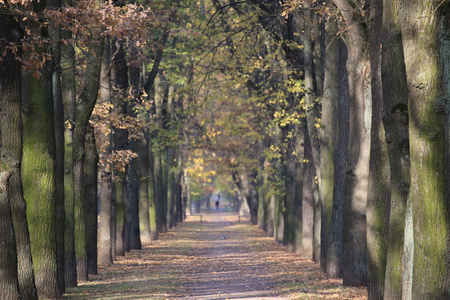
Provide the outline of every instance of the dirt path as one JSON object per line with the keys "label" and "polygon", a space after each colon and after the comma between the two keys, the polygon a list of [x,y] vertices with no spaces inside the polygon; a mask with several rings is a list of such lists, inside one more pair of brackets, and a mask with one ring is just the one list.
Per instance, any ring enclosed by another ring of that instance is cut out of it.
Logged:
{"label": "dirt path", "polygon": [[133,251],[121,258],[112,266],[101,267],[98,275],[91,277],[91,281],[69,290],[66,296],[70,299],[252,299],[367,299],[365,288],[343,288],[340,280],[332,280],[323,275],[314,263],[286,251],[285,247],[275,243],[247,221],[238,222],[238,216],[227,213],[216,213],[202,216],[202,223],[199,216],[190,216],[187,221],[168,233],[161,235],[159,240],[145,246],[143,250]]}
{"label": "dirt path", "polygon": [[184,299],[290,299],[288,298],[274,298],[276,294],[275,281],[267,271],[268,262],[264,260],[261,254],[252,250],[250,237],[256,239],[259,235],[245,230],[238,222],[237,216],[228,214],[215,214],[208,217],[208,221],[203,224],[203,229],[196,239],[196,247],[192,254],[192,262],[189,270]]}

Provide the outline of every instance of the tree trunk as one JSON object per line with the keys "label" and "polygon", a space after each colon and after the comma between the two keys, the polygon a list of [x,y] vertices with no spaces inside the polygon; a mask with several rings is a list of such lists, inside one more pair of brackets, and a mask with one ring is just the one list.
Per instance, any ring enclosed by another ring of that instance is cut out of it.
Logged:
{"label": "tree trunk", "polygon": [[[139,225],[139,198],[138,189],[137,160],[138,159],[134,158],[130,161],[128,185],[129,195],[128,194],[130,205],[130,234],[130,249],[142,249],[141,245]],[[132,147],[132,152],[137,153],[136,140],[131,141]]]}
{"label": "tree trunk", "polygon": [[265,207],[264,203],[266,195],[265,182],[266,182],[264,174],[264,166],[266,159],[263,154],[264,148],[264,142],[259,140],[258,145],[259,159],[259,163],[257,171],[258,172],[257,176],[258,194],[258,227],[265,231],[266,224],[265,223]]}
{"label": "tree trunk", "polygon": [[[2,299],[21,299],[21,295],[19,286],[17,264],[17,254],[14,229],[12,216],[11,203],[8,191],[9,189],[9,180],[12,173],[7,163],[3,159],[0,163],[0,206],[1,210],[0,233],[2,237],[2,242],[0,245],[0,295]],[[2,138],[4,133],[2,127]]]}
{"label": "tree trunk", "polygon": [[156,209],[158,204],[156,202],[155,185],[154,160],[154,156],[151,150],[149,152],[149,164],[148,179],[149,185],[148,183],[149,210],[150,226],[151,240],[158,240],[158,218]]}
{"label": "tree trunk", "polygon": [[315,169],[313,164],[312,147],[310,138],[307,127],[310,124],[305,124],[304,129],[305,129],[304,134],[305,137],[304,142],[304,153],[303,157],[304,161],[303,174],[303,179],[302,216],[302,222],[303,226],[301,256],[309,259],[313,259],[313,239],[314,215],[314,200],[313,191],[315,183]]}
{"label": "tree trunk", "polygon": [[384,295],[385,299],[402,299],[402,274],[407,275],[408,268],[402,268],[402,262],[404,239],[406,204],[408,199],[410,179],[409,164],[408,107],[408,96],[406,84],[406,74],[398,13],[399,9],[399,0],[394,1],[384,1],[383,5],[382,52],[382,62],[381,71],[383,103],[383,123],[385,130],[385,138],[389,155],[391,200],[387,242],[387,256]]}
{"label": "tree trunk", "polygon": [[[77,285],[77,280],[76,267],[74,227],[75,222],[74,217],[74,181],[73,158],[73,135],[75,112],[75,96],[76,92],[75,71],[75,63],[74,61],[75,53],[73,45],[69,44],[61,43],[61,82],[62,98],[64,109],[64,120],[65,124],[64,141],[64,192],[65,214],[65,243],[64,247],[65,251],[65,281],[66,287],[73,287]],[[64,38],[71,38],[70,34],[63,31],[61,35]]]}
{"label": "tree trunk", "polygon": [[372,105],[371,147],[370,156],[370,168],[367,207],[367,237],[368,259],[368,293],[370,299],[383,299],[386,267],[387,249],[387,239],[390,199],[390,179],[389,160],[384,128],[382,122],[383,101],[382,96],[381,61],[381,49],[382,1],[372,1],[370,5],[369,41],[370,47],[371,83]]}
{"label": "tree trunk", "polygon": [[293,130],[293,126],[287,126],[283,128],[283,132],[284,140],[288,140],[287,144],[288,143],[286,151],[284,155],[284,172],[286,175],[284,179],[284,186],[286,194],[285,198],[286,208],[286,221],[285,228],[287,247],[288,251],[295,251],[295,222],[296,216],[295,212],[296,184],[296,167],[295,160],[298,159],[294,154],[295,152],[295,137],[288,138],[288,136]]}
{"label": "tree trunk", "polygon": [[174,179],[174,175],[172,170],[174,165],[174,150],[172,146],[166,147],[166,159],[164,164],[165,168],[165,175],[167,188],[166,192],[167,202],[167,209],[166,213],[167,225],[169,229],[174,227],[174,217],[175,199],[174,186],[175,184]]}
{"label": "tree trunk", "polygon": [[[53,90],[55,135],[56,147],[56,215],[58,225],[56,229],[57,249],[58,277],[61,290],[64,294],[65,290],[65,235],[65,213],[64,190],[64,110],[62,97],[61,80],[61,71],[60,67],[61,59],[61,32],[59,27],[55,26],[54,21],[50,20],[48,25],[49,35],[52,41],[52,67],[53,71],[52,76]],[[58,10],[61,6],[61,0],[47,0],[47,5],[50,10]]]}
{"label": "tree trunk", "polygon": [[401,2],[400,17],[405,59],[409,105],[409,125],[411,169],[411,184],[410,193],[412,209],[414,246],[413,253],[412,296],[416,299],[447,299],[450,295],[449,271],[450,258],[448,254],[450,250],[450,224],[448,212],[449,200],[446,196],[446,189],[445,174],[449,167],[445,165],[445,119],[448,113],[443,107],[445,94],[443,88],[443,66],[440,56],[444,57],[448,56],[448,49],[440,49],[440,35],[448,37],[448,28],[441,27],[443,15],[448,8],[448,4],[429,0],[402,1]]}
{"label": "tree trunk", "polygon": [[94,128],[90,125],[88,125],[86,133],[86,154],[84,164],[84,174],[83,183],[85,191],[86,215],[86,225],[87,229],[86,233],[87,251],[88,274],[94,275],[98,274],[97,266],[98,256],[97,242],[98,214],[98,202],[97,198],[98,186],[97,178],[98,170],[98,163],[99,157],[97,152],[94,132]]}
{"label": "tree trunk", "polygon": [[63,295],[58,282],[58,277],[56,249],[56,191],[55,172],[56,164],[55,141],[51,76],[50,71],[46,65],[40,78],[29,76],[24,77],[24,88],[28,88],[29,95],[23,93],[23,145],[22,180],[24,191],[24,197],[27,202],[27,217],[29,224],[32,256],[38,294],[40,298],[60,299]]}
{"label": "tree trunk", "polygon": [[[167,232],[167,225],[166,210],[167,206],[164,186],[163,155],[163,149],[162,145],[156,144],[153,153],[154,161],[153,168],[155,197],[156,199],[156,219],[158,231],[159,233],[163,233]],[[164,97],[166,90],[164,81],[162,76],[157,76],[155,82],[155,107],[158,125],[157,126],[162,130],[164,126],[163,122],[164,104]],[[158,135],[158,132],[155,134]]]}
{"label": "tree trunk", "polygon": [[77,103],[75,119],[76,120],[73,138],[74,175],[75,229],[75,247],[77,263],[77,277],[79,281],[88,281],[86,233],[86,212],[84,186],[83,184],[84,168],[86,133],[90,118],[98,96],[102,60],[103,48],[103,42],[91,41],[90,50],[91,57],[86,69],[85,78],[85,84],[78,98]]}
{"label": "tree trunk", "polygon": [[[140,218],[139,178],[138,175],[139,169],[138,158],[132,158],[130,166],[129,179],[130,193],[130,203],[131,216],[130,247],[132,249],[141,249]],[[134,111],[134,107],[140,95],[143,84],[141,76],[143,70],[141,70],[140,65],[133,62],[133,61],[129,61],[130,67],[130,81],[132,88],[133,96],[134,96],[131,102],[128,106],[128,115],[132,118],[136,118],[136,112]],[[134,153],[138,153],[138,145],[139,141],[136,139],[131,139],[131,149]],[[129,55],[132,60],[139,54],[136,48],[135,43],[131,43],[131,55]]]}
{"label": "tree trunk", "polygon": [[163,191],[164,193],[163,184],[163,176],[161,158],[160,152],[156,152],[158,153],[154,153],[154,184],[156,203],[156,219],[158,231],[159,233],[163,233],[167,232],[167,225],[165,221],[164,206],[164,200]]}
{"label": "tree trunk", "polygon": [[343,247],[343,285],[356,286],[367,284],[367,258],[366,235],[366,215],[367,193],[369,173],[370,139],[371,113],[370,80],[370,68],[367,40],[362,24],[351,5],[350,1],[340,0],[333,0],[343,17],[345,23],[348,28],[344,37],[348,50],[347,68],[349,83],[350,117],[349,140],[346,160],[343,209],[344,214]]}
{"label": "tree trunk", "polygon": [[302,254],[303,248],[303,220],[304,216],[303,209],[304,192],[305,178],[304,179],[306,164],[300,159],[305,158],[305,137],[306,129],[304,124],[295,126],[295,133],[294,133],[296,137],[295,150],[298,156],[296,160],[296,173],[295,188],[296,192],[295,197],[295,208],[294,206],[296,216],[295,221],[295,253]]}
{"label": "tree trunk", "polygon": [[[100,184],[99,213],[98,244],[98,264],[105,265],[109,265],[113,263],[112,254],[112,232],[111,228],[112,224],[112,198],[113,194],[112,187],[112,166],[111,162],[112,140],[112,135],[110,131],[111,128],[110,123],[106,132],[99,132],[99,144],[103,146],[103,151],[100,151],[100,156],[99,158],[101,163],[100,174]],[[111,101],[110,63],[111,65],[110,48],[109,41],[106,41],[105,43],[101,69],[100,82],[99,102],[103,104],[112,102]]]}
{"label": "tree trunk", "polygon": [[[321,213],[321,234],[320,264],[322,271],[326,273],[327,265],[327,256],[329,241],[329,234],[331,230],[331,220],[333,199],[334,187],[334,175],[335,171],[334,160],[334,149],[337,113],[336,115],[338,96],[338,81],[339,59],[339,49],[337,37],[337,26],[336,19],[330,16],[327,25],[328,30],[326,43],[327,47],[324,72],[324,87],[322,97],[322,125],[319,132],[320,141],[321,173],[321,177],[319,182]],[[333,277],[338,274],[332,274]]]}
{"label": "tree trunk", "polygon": [[[129,236],[125,237],[127,201],[126,190],[126,177],[128,166],[128,162],[118,161],[114,167],[114,176],[115,192],[116,206],[115,210],[116,214],[116,255],[121,256],[125,256],[126,244],[126,240],[129,240]],[[116,117],[126,116],[127,112],[127,106],[123,99],[128,86],[128,67],[126,63],[124,45],[121,45],[119,41],[115,41],[119,44],[120,49],[115,49],[117,53],[116,54],[113,61],[112,78],[117,89],[118,97],[115,97],[113,113]],[[117,152],[123,150],[129,150],[130,148],[127,130],[122,128],[116,124],[114,130],[114,134],[113,138],[114,142],[113,151]]]}
{"label": "tree trunk", "polygon": [[147,135],[143,132],[141,137],[138,141],[138,165],[139,193],[139,212],[140,234],[140,238],[143,243],[149,243],[152,241],[150,224],[149,207],[149,152],[148,139]]}
{"label": "tree trunk", "polygon": [[[305,2],[306,13],[304,13],[305,23],[303,36],[304,54],[304,68],[306,96],[305,94],[306,111],[305,109],[307,123],[308,137],[311,152],[308,160],[311,165],[306,167],[305,172],[312,180],[306,178],[304,188],[311,189],[306,193],[310,193],[311,202],[303,200],[304,205],[310,204],[311,212],[311,232],[304,233],[303,238],[306,244],[309,237],[311,245],[305,245],[305,250],[312,259],[320,257],[320,248],[316,246],[320,243],[320,234],[314,234],[315,232],[319,233],[321,221],[320,206],[318,203],[318,187],[314,178],[321,178],[320,161],[320,143],[318,136],[317,128],[315,125],[320,117],[319,111],[320,111],[319,103],[316,101],[317,97],[322,91],[318,92],[315,86],[315,78],[319,79],[316,86],[321,86],[321,70],[315,69],[313,58],[313,43],[311,32],[311,25],[313,22],[312,14],[309,3]],[[303,222],[304,226],[308,226],[305,219]],[[319,75],[314,73],[315,70],[320,71]],[[315,42],[320,46],[320,41]],[[320,59],[320,56],[315,60]]]}
{"label": "tree trunk", "polygon": [[[22,158],[22,124],[20,116],[21,106],[20,100],[21,84],[21,66],[12,52],[8,51],[3,57],[1,64],[4,71],[0,71],[0,94],[2,95],[0,119],[2,144],[0,149],[2,158],[0,162],[0,234],[2,241],[0,248],[0,299],[37,299],[37,292],[35,287],[27,223],[20,172],[20,166]],[[7,13],[0,13],[0,50],[3,54],[5,45],[3,41],[8,42],[15,42],[13,32],[13,26],[14,22]]]}
{"label": "tree trunk", "polygon": [[345,66],[347,62],[347,48],[342,40],[337,39],[338,47],[338,80],[337,87],[338,87],[337,102],[335,108],[337,118],[336,123],[336,139],[334,145],[334,170],[333,197],[328,242],[326,266],[326,271],[329,276],[340,278],[342,277],[343,251],[343,211],[345,164],[347,153],[347,147],[349,140],[348,132],[349,128],[349,97],[348,76],[347,71]]}

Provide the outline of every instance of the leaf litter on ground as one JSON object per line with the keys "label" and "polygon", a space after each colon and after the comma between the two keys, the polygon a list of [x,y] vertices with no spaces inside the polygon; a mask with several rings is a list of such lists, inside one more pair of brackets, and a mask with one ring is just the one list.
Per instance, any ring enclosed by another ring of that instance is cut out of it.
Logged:
{"label": "leaf litter on ground", "polygon": [[203,215],[203,222],[196,216],[189,217],[167,233],[160,234],[159,239],[143,246],[143,250],[133,250],[117,260],[112,266],[99,266],[99,274],[91,276],[89,282],[81,282],[78,287],[68,289],[65,298],[70,299],[234,299],[346,299],[367,300],[366,287],[344,287],[341,280],[327,277],[313,261],[288,251],[286,247],[265,236],[265,233],[242,218],[240,223],[236,214],[218,212],[211,214]]}

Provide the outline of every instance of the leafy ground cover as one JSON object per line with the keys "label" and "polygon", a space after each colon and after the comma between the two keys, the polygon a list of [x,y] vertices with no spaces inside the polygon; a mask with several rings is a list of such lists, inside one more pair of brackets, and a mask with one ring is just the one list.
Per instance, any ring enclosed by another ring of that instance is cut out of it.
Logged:
{"label": "leafy ground cover", "polygon": [[318,266],[310,260],[303,259],[298,255],[288,252],[285,247],[274,242],[272,238],[265,237],[264,233],[242,218],[240,223],[237,216],[229,213],[219,212],[211,214],[202,214],[202,223],[199,216],[189,216],[187,221],[165,234],[160,235],[160,239],[144,246],[143,250],[133,251],[122,257],[112,266],[100,266],[98,275],[91,277],[91,282],[81,283],[78,287],[69,289],[65,296],[69,299],[250,299],[368,299],[365,287],[343,287],[341,280],[331,279],[321,273]]}

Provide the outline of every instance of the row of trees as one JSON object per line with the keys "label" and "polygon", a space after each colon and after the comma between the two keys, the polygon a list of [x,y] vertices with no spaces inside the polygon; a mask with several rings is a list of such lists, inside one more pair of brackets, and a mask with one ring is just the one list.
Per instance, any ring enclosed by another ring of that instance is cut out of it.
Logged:
{"label": "row of trees", "polygon": [[[246,87],[249,95],[261,95],[256,103],[265,117],[256,119],[265,131],[262,137],[253,141],[253,151],[259,151],[259,168],[233,166],[236,181],[251,209],[253,221],[289,249],[317,261],[328,275],[342,278],[345,285],[367,285],[370,299],[445,299],[450,296],[449,265],[449,185],[449,104],[447,99],[448,3],[444,1],[347,1],[338,0],[325,3],[313,1],[250,1],[251,10],[258,12],[258,22],[275,43],[256,54],[273,62],[266,72],[259,68],[247,73]],[[242,14],[242,10],[236,9],[235,14]]]}
{"label": "row of trees", "polygon": [[191,197],[210,197],[212,177],[222,192],[231,193],[231,182],[243,211],[249,211],[252,221],[289,249],[315,260],[328,275],[343,278],[345,285],[367,285],[370,299],[444,299],[450,297],[449,255],[450,153],[447,78],[448,1],[284,1],[170,1],[103,3],[99,1],[0,2],[0,36],[1,154],[0,299],[61,298],[65,288],[96,273],[97,264],[111,264],[116,257],[155,239],[189,214]]}
{"label": "row of trees", "polygon": [[[97,264],[111,264],[115,256],[140,247],[139,227],[143,227],[142,238],[145,242],[157,238],[157,233],[165,230],[181,218],[181,210],[170,203],[178,194],[179,174],[174,171],[175,155],[164,154],[171,152],[170,129],[174,130],[169,118],[172,113],[167,103],[173,99],[162,91],[154,91],[155,81],[162,77],[158,67],[162,58],[162,50],[168,38],[171,23],[176,15],[176,3],[154,1],[147,8],[134,3],[117,4],[98,1],[78,1],[73,3],[57,1],[1,1],[0,6],[1,79],[0,89],[2,110],[1,125],[2,146],[1,257],[0,299],[61,299],[66,288],[88,279],[88,275],[97,273]],[[150,147],[146,143],[150,131],[155,137],[152,146],[154,153],[151,168],[159,173],[151,187],[158,187],[157,196],[161,203],[155,204],[155,198],[138,197],[139,192],[149,193],[143,182],[148,180]],[[159,223],[151,231],[149,213],[154,213],[156,207]],[[97,203],[100,202],[99,251],[97,252]],[[141,206],[143,224],[139,224],[139,199],[145,202]],[[149,95],[158,103],[150,106]],[[165,139],[157,141],[159,130]],[[139,165],[137,161],[137,152],[142,152]]]}
{"label": "row of trees", "polygon": [[449,123],[447,60],[448,6],[446,1],[337,1],[322,3],[311,1],[280,1],[214,2],[214,22],[223,28],[222,57],[215,57],[218,73],[208,81],[209,105],[213,105],[213,113],[204,113],[212,133],[220,131],[205,143],[211,160],[221,165],[224,172],[232,176],[240,197],[246,200],[253,221],[289,249],[317,261],[328,275],[342,278],[345,285],[367,285],[370,299],[446,299],[450,296],[449,257]]}

